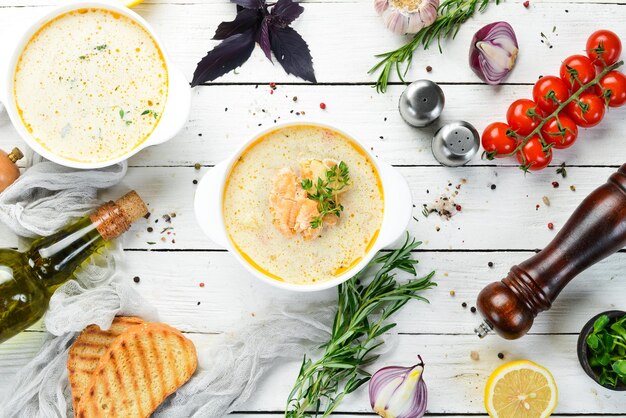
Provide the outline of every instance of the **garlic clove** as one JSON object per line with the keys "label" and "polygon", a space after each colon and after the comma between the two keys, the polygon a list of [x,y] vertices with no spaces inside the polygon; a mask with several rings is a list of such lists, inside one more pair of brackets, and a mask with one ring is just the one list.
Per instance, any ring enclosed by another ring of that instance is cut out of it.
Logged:
{"label": "garlic clove", "polygon": [[382,17],[386,27],[393,32],[400,34],[413,34],[418,32],[425,27],[430,25],[436,20],[439,4],[439,0],[375,0],[375,8],[378,14]]}

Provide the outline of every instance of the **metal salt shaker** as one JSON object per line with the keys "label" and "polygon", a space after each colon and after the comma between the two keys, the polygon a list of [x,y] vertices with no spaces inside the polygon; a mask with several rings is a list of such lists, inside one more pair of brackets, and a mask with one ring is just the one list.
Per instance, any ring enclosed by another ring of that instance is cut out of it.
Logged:
{"label": "metal salt shaker", "polygon": [[467,122],[463,121],[453,121],[444,125],[436,132],[432,142],[432,152],[437,161],[443,165],[453,167],[463,165],[470,161],[479,150],[480,142],[480,136],[474,126]]}
{"label": "metal salt shaker", "polygon": [[425,127],[433,122],[441,115],[445,102],[445,97],[441,88],[435,82],[428,80],[417,80],[409,85],[400,97],[399,106],[400,114],[407,123],[415,127]]}

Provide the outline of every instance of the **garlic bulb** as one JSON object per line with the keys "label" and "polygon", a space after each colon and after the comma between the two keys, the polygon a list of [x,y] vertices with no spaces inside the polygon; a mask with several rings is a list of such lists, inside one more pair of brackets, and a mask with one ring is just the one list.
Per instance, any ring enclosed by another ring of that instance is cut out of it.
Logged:
{"label": "garlic bulb", "polygon": [[439,6],[439,0],[375,0],[375,8],[378,14],[382,17],[387,28],[392,31],[399,34],[412,34],[416,33],[423,28],[431,25],[437,19],[437,10]]}
{"label": "garlic bulb", "polygon": [[421,418],[425,413],[427,405],[427,390],[426,385],[422,377],[424,368],[424,364],[420,358],[420,363],[410,367],[403,367],[395,366],[382,368],[372,376],[369,385],[369,391],[370,403],[374,412],[384,418]]}

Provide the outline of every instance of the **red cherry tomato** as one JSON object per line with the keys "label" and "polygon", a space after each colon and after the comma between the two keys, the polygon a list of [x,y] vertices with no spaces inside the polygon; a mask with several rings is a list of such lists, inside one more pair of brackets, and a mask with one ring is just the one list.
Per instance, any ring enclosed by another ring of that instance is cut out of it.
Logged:
{"label": "red cherry tomato", "polygon": [[605,104],[602,98],[590,92],[584,92],[579,97],[578,101],[574,100],[567,105],[565,109],[566,112],[577,125],[586,128],[596,126],[603,119],[605,112]]}
{"label": "red cherry tomato", "polygon": [[508,109],[506,117],[508,124],[514,132],[521,136],[525,136],[529,134],[537,127],[540,122],[541,110],[539,109],[534,101],[527,99],[518,99],[512,103]]}
{"label": "red cherry tomato", "polygon": [[552,149],[544,150],[543,145],[538,136],[531,137],[517,154],[517,158],[523,168],[533,171],[541,170],[548,166],[552,159]]}
{"label": "red cherry tomato", "polygon": [[608,105],[611,107],[620,107],[626,103],[626,77],[623,73],[616,71],[611,71],[604,76],[600,81],[600,85],[604,91],[604,95],[608,98]]}
{"label": "red cherry tomato", "polygon": [[599,30],[592,34],[587,40],[586,49],[587,54],[594,64],[602,67],[611,65],[617,62],[621,54],[622,47],[620,39],[614,32],[607,30]]}
{"label": "red cherry tomato", "polygon": [[557,109],[558,105],[568,99],[570,95],[568,89],[568,87],[561,78],[554,76],[544,76],[536,82],[533,88],[533,99],[545,114],[549,114],[553,112]]}
{"label": "red cherry tomato", "polygon": [[560,77],[566,84],[571,91],[576,91],[583,85],[588,83],[594,79],[596,75],[595,68],[592,62],[588,57],[581,55],[573,55],[564,60],[560,68]]}
{"label": "red cherry tomato", "polygon": [[496,157],[501,158],[513,152],[517,144],[517,139],[514,132],[512,130],[509,125],[501,122],[495,122],[488,125],[483,132],[482,137],[482,145],[487,153]]}
{"label": "red cherry tomato", "polygon": [[578,129],[574,121],[565,114],[561,113],[556,117],[551,118],[541,127],[542,136],[545,142],[549,144],[553,144],[553,147],[559,149],[564,149],[570,147],[574,143],[577,138],[578,133]]}

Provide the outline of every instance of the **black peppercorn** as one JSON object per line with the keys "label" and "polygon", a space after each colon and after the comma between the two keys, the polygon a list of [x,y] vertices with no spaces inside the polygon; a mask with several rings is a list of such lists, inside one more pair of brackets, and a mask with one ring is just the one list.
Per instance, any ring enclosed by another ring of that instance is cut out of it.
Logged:
{"label": "black peppercorn", "polygon": [[472,306],[470,309],[470,310],[472,313],[476,313],[476,308]]}
{"label": "black peppercorn", "polygon": [[460,305],[464,308],[468,307],[467,306],[467,304],[468,303],[464,302]]}
{"label": "black peppercorn", "polygon": [[137,276],[136,275],[133,279],[133,280],[135,283],[139,283],[140,282],[140,278]]}
{"label": "black peppercorn", "polygon": [[497,354],[497,355],[499,359],[503,359],[504,358],[504,354],[500,352],[500,353]]}
{"label": "black peppercorn", "polygon": [[494,263],[490,261],[489,263],[488,261],[488,267],[492,268],[494,265]]}

